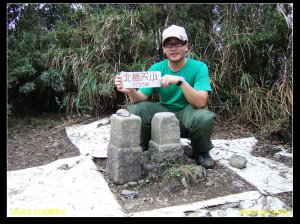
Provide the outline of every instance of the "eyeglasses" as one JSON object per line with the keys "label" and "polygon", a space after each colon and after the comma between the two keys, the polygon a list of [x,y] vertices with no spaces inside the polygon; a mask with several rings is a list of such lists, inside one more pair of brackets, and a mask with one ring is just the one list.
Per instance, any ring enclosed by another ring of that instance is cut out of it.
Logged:
{"label": "eyeglasses", "polygon": [[168,48],[172,48],[174,45],[176,48],[184,46],[187,42],[188,41],[183,41],[185,42],[178,42],[174,43],[168,42],[164,44],[164,47]]}

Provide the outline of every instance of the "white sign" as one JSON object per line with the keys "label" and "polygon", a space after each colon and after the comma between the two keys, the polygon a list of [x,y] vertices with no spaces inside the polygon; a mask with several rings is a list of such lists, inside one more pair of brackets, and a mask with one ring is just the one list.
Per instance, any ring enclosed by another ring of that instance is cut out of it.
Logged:
{"label": "white sign", "polygon": [[140,87],[147,88],[154,87],[158,87],[162,86],[160,84],[161,72],[159,71],[153,71],[149,72],[122,72],[120,73],[122,81],[123,88],[142,88]]}

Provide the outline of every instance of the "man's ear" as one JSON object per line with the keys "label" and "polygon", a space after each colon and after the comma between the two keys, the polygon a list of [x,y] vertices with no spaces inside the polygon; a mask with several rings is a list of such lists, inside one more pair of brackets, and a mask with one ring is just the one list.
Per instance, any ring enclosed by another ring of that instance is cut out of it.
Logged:
{"label": "man's ear", "polygon": [[186,53],[188,50],[189,46],[188,42],[187,44]]}

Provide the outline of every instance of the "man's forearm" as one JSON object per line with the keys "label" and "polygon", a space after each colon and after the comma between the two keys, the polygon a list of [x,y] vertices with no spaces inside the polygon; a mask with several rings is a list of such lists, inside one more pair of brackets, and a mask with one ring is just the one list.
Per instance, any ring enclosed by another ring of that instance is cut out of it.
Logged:
{"label": "man's forearm", "polygon": [[208,97],[208,95],[207,91],[197,91],[190,86],[187,82],[185,82],[180,86],[182,90],[185,97],[189,103],[190,104],[195,107],[198,108],[202,108],[206,105]]}
{"label": "man's forearm", "polygon": [[129,91],[128,95],[132,103],[143,102],[141,101],[145,101],[149,98],[147,96],[140,92],[135,90],[136,89],[130,89],[130,93]]}

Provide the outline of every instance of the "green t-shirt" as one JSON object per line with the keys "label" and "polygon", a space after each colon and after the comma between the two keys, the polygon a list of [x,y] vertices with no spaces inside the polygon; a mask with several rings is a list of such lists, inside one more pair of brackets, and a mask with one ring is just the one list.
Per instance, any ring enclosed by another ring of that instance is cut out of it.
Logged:
{"label": "green t-shirt", "polygon": [[[206,64],[200,61],[192,59],[188,57],[186,63],[182,69],[176,72],[171,71],[168,65],[168,58],[162,61],[154,64],[149,68],[149,71],[161,71],[161,75],[162,77],[167,74],[179,76],[183,76],[188,83],[196,90],[202,90],[211,91],[211,87],[209,77],[208,69]],[[188,105],[188,102],[184,96],[182,91],[180,87],[174,84],[170,84],[168,89],[162,86],[158,88],[140,88],[138,90],[148,96],[154,93],[155,89],[157,90],[160,96],[160,103],[172,111],[176,112],[182,109]]]}

